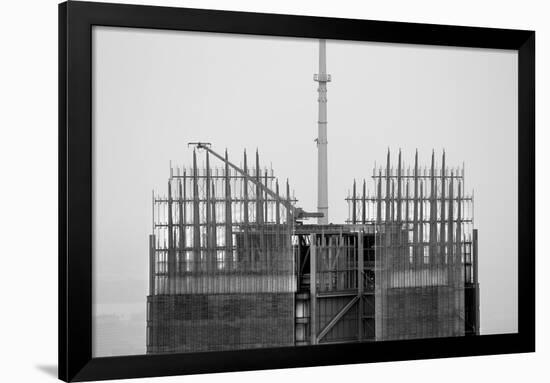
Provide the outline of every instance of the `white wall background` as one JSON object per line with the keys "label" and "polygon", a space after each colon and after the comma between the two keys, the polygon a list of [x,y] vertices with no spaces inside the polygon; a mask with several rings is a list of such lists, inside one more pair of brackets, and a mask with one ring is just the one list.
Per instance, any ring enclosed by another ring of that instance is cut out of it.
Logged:
{"label": "white wall background", "polygon": [[[2,381],[55,381],[57,353],[57,74],[57,1],[36,1],[2,3],[0,38],[3,54],[0,63],[1,131],[0,146],[1,202],[2,275],[0,287],[3,308],[0,323],[2,369],[0,375]],[[142,3],[249,11],[434,23],[530,29],[537,30],[537,196],[545,196],[550,191],[546,168],[550,160],[545,147],[549,140],[545,128],[550,122],[546,106],[549,102],[549,77],[545,68],[550,67],[550,34],[544,2],[530,1],[476,1],[470,0],[443,2],[423,0],[415,1],[388,1],[371,4],[347,1],[296,1],[258,2],[241,0],[211,1],[146,1]],[[550,227],[542,218],[548,214],[548,204],[544,198],[538,198],[537,205],[537,255],[537,354],[452,359],[240,373],[186,377],[186,381],[209,382],[222,378],[228,383],[261,381],[274,382],[279,380],[332,382],[342,375],[355,376],[361,379],[418,382],[462,382],[465,376],[448,371],[461,371],[478,381],[516,382],[520,380],[545,381],[548,375],[545,363],[550,355],[549,329],[544,325],[550,321],[547,295],[550,284],[543,273],[550,265],[546,257],[549,248],[540,240]],[[141,381],[182,381],[182,376],[162,379],[145,379]]]}

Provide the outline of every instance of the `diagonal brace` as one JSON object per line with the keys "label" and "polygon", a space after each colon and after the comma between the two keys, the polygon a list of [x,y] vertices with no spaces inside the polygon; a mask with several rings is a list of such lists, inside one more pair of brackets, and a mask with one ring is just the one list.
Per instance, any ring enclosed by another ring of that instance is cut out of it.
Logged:
{"label": "diagonal brace", "polygon": [[357,295],[346,304],[329,322],[319,334],[317,337],[317,343],[324,338],[324,337],[334,326],[351,308],[358,301],[360,297],[361,296]]}

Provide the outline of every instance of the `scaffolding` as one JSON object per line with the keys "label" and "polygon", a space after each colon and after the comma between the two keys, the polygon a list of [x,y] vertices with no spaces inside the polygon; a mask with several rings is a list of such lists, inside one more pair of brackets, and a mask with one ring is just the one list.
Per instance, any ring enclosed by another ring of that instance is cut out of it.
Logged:
{"label": "scaffolding", "polygon": [[[206,167],[197,168],[197,154],[193,152],[193,168],[171,168],[167,196],[153,195],[153,226],[154,234],[151,239],[151,258],[150,289],[151,295],[174,294],[246,292],[271,291],[295,291],[293,279],[294,268],[290,238],[292,233],[293,221],[289,211],[277,200],[239,174],[228,168],[210,167],[209,153],[206,153]],[[272,169],[261,169],[256,154],[256,167],[248,169],[246,152],[243,159],[245,172],[273,189],[280,195],[279,186]],[[296,202],[287,183],[285,199],[292,203]]]}
{"label": "scaffolding", "polygon": [[405,169],[399,152],[397,167],[392,169],[388,150],[386,169],[374,169],[372,176],[376,191],[372,195],[367,192],[364,180],[361,196],[354,181],[351,194],[347,199],[349,210],[348,222],[352,224],[369,224],[375,226],[375,304],[376,340],[386,340],[454,336],[464,335],[466,331],[465,316],[465,284],[478,284],[472,268],[477,266],[472,260],[473,210],[473,196],[464,193],[464,169],[453,169],[446,166],[443,152],[441,167],[437,170],[433,151],[430,169],[420,169],[417,152],[413,169]]}
{"label": "scaffolding", "polygon": [[272,169],[261,168],[258,151],[254,167],[249,167],[244,153],[242,167],[244,175],[229,167],[227,160],[224,167],[211,167],[209,152],[205,153],[206,164],[200,168],[197,164],[197,153],[193,150],[193,167],[171,167],[167,187],[168,195],[161,196],[153,193],[153,233],[150,237],[150,273],[148,305],[148,352],[184,352],[288,345],[293,344],[294,294],[296,290],[295,265],[291,240],[294,224],[293,209],[296,199],[291,195],[288,180],[283,194]]}

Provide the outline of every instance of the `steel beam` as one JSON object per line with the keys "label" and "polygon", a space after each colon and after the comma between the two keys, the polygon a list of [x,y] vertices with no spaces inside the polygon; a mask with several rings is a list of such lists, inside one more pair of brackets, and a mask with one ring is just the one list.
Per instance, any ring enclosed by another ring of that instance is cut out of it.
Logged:
{"label": "steel beam", "polygon": [[155,280],[156,276],[155,259],[156,254],[155,245],[155,235],[149,235],[149,272],[149,295],[155,295]]}
{"label": "steel beam", "polygon": [[363,337],[363,310],[364,276],[364,262],[363,239],[363,232],[359,231],[357,234],[358,243],[357,248],[358,266],[357,271],[358,295],[358,313],[357,317],[358,323],[358,340],[361,341]]}
{"label": "steel beam", "polygon": [[311,344],[318,344],[317,329],[317,304],[316,289],[317,285],[316,280],[316,271],[317,273],[316,262],[317,258],[316,256],[317,252],[316,243],[316,235],[311,233],[310,238],[310,318],[311,340]]}
{"label": "steel beam", "polygon": [[480,335],[480,325],[479,321],[480,319],[479,294],[478,271],[478,230],[474,228],[473,233],[473,271],[475,294],[475,331],[476,335]]}

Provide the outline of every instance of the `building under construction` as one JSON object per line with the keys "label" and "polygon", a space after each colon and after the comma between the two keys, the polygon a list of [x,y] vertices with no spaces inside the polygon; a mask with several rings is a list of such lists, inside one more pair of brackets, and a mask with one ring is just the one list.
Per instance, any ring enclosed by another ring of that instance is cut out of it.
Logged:
{"label": "building under construction", "polygon": [[[326,73],[325,42],[320,41],[319,72],[313,79],[319,83],[318,184],[318,209],[314,212],[303,211],[287,183],[280,185],[272,169],[262,168],[258,152],[251,162],[245,152],[238,166],[224,152],[223,156],[206,143],[195,143],[191,167],[171,167],[165,195],[153,194],[153,230],[149,242],[149,295],[147,299],[147,353],[195,352],[337,343],[474,335],[479,334],[479,290],[477,272],[477,231],[473,226],[473,197],[464,191],[464,168],[448,168],[444,152],[436,168],[434,152],[429,167],[421,167],[416,153],[414,164],[406,167],[399,152],[393,164],[388,151],[385,167],[372,169],[372,189],[368,192],[366,178],[359,183],[353,182],[347,199],[348,217],[345,223],[329,225],[327,162],[326,85],[332,79]],[[205,166],[197,166],[197,155],[204,156]]]}

